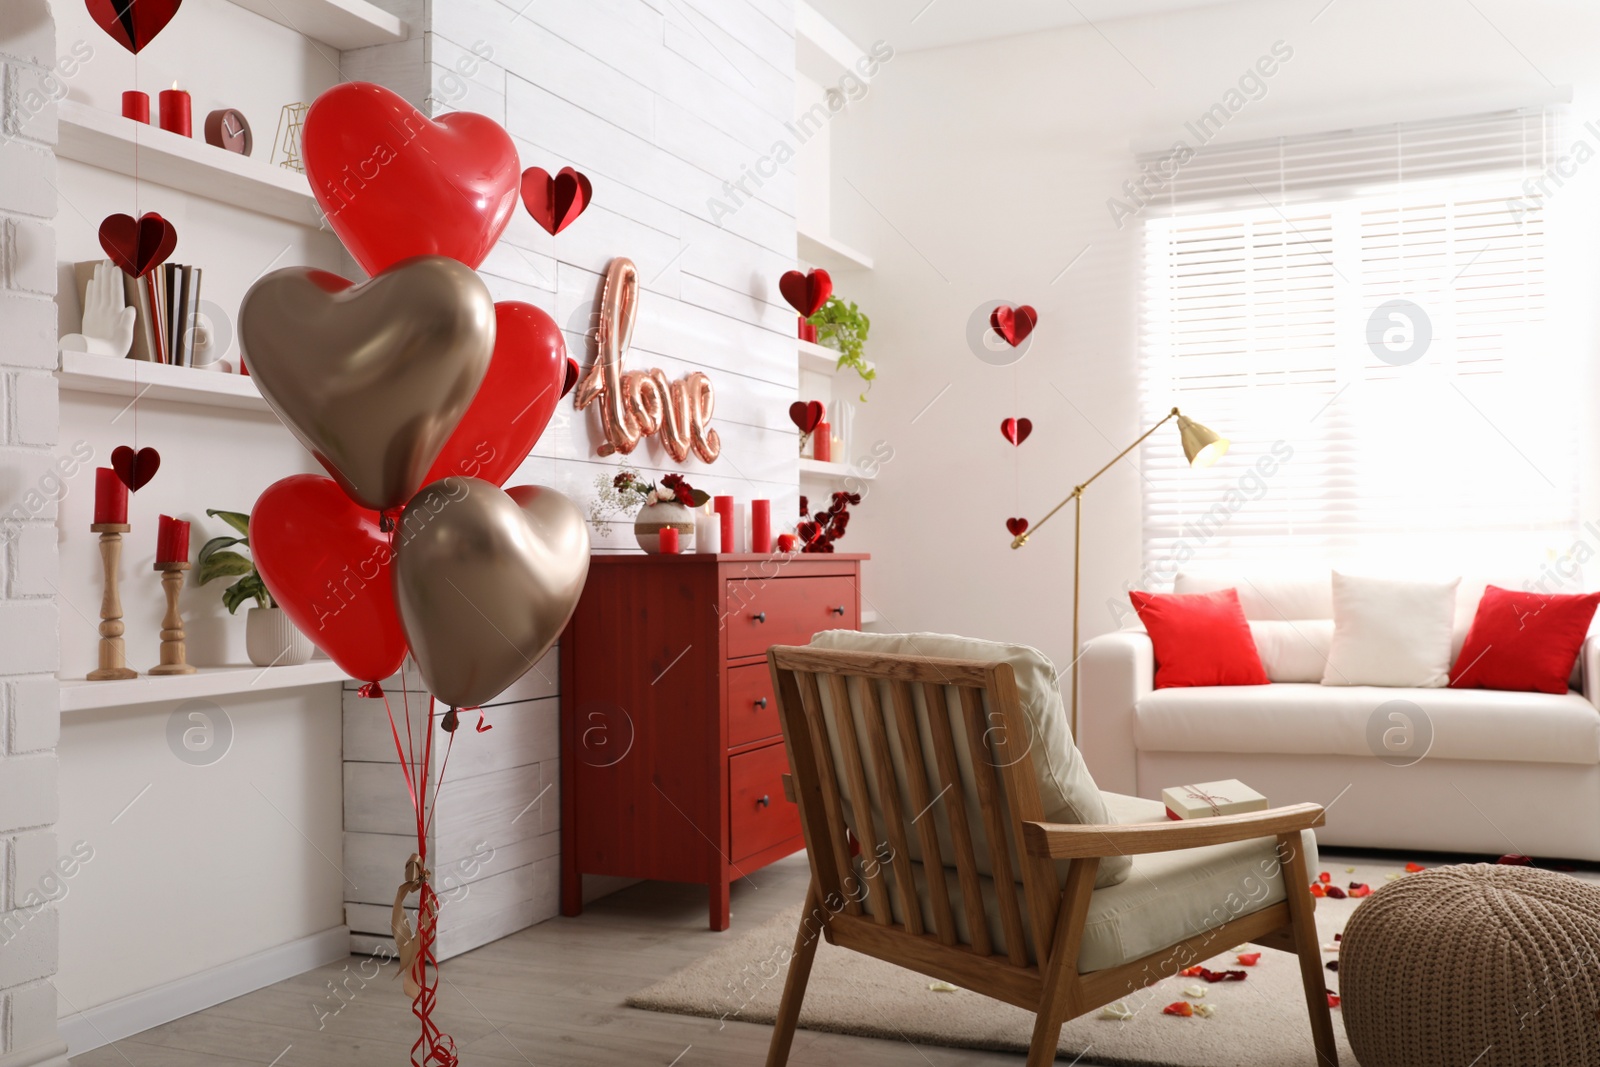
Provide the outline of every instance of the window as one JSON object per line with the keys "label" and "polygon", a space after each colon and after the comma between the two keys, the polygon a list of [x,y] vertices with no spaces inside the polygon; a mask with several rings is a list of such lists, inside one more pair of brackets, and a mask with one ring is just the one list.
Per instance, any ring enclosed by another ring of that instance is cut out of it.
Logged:
{"label": "window", "polygon": [[1552,325],[1546,217],[1560,203],[1553,114],[1521,111],[1200,151],[1179,168],[1145,224],[1141,348],[1145,414],[1151,423],[1175,406],[1234,441],[1228,459],[1206,471],[1187,469],[1174,434],[1155,434],[1143,449],[1145,583],[1159,588],[1185,567],[1247,562],[1252,566],[1384,565],[1482,574],[1531,575],[1578,537],[1577,397],[1573,347]]}

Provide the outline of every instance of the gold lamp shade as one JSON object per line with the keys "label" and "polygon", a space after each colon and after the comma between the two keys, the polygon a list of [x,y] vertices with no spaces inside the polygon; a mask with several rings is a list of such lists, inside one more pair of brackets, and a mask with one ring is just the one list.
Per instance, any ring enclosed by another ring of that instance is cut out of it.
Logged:
{"label": "gold lamp shade", "polygon": [[1191,467],[1205,468],[1211,466],[1226,454],[1230,446],[1230,441],[1207,427],[1194,421],[1186,416],[1180,414],[1177,420],[1183,451]]}

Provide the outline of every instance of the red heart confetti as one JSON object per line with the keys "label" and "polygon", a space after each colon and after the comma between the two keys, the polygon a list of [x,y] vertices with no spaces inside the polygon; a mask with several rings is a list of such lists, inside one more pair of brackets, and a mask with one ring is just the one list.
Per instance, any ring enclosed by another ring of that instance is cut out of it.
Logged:
{"label": "red heart confetti", "polygon": [[131,492],[136,492],[150,481],[155,475],[160,467],[161,459],[157,449],[150,447],[146,447],[136,452],[131,447],[123,445],[114,449],[111,455],[112,466],[119,478]]}
{"label": "red heart confetti", "polygon": [[1183,1017],[1192,1017],[1194,1013],[1193,1005],[1185,1001],[1179,1001],[1168,1005],[1162,1009],[1162,1014]]}
{"label": "red heart confetti", "polygon": [[811,434],[823,420],[825,412],[823,404],[818,401],[807,402],[797,401],[790,405],[789,412],[790,418],[801,432],[807,434]]}
{"label": "red heart confetti", "polygon": [[1031,306],[1025,305],[1014,308],[1001,304],[992,311],[990,319],[991,328],[1013,347],[1020,345],[1033,331],[1037,323],[1037,313]]}
{"label": "red heart confetti", "polygon": [[1237,959],[1238,963],[1247,967],[1252,967],[1258,965],[1261,955],[1260,951],[1251,953],[1238,954]]}
{"label": "red heart confetti", "polygon": [[832,294],[833,284],[828,271],[818,268],[806,274],[794,269],[782,275],[779,282],[780,291],[787,301],[804,318],[809,318],[822,308]]}
{"label": "red heart confetti", "polygon": [[157,36],[177,13],[183,0],[86,0],[86,7],[94,21],[114,40],[136,55]]}
{"label": "red heart confetti", "polygon": [[130,276],[141,277],[165,261],[176,248],[177,232],[173,225],[155,212],[148,212],[136,220],[128,214],[112,214],[102,221],[98,233],[101,246],[111,260]]}
{"label": "red heart confetti", "polygon": [[521,200],[529,213],[552,237],[565,229],[583,213],[592,197],[592,184],[586,176],[569,166],[564,168],[553,177],[542,168],[534,167],[524,171],[521,178]]}
{"label": "red heart confetti", "polygon": [[1031,433],[1033,425],[1029,418],[1008,418],[1001,421],[1001,433],[1013,446],[1018,446],[1026,440]]}
{"label": "red heart confetti", "polygon": [[1006,520],[1006,526],[1008,530],[1014,537],[1019,536],[1028,529],[1029,523],[1026,518],[1013,517]]}

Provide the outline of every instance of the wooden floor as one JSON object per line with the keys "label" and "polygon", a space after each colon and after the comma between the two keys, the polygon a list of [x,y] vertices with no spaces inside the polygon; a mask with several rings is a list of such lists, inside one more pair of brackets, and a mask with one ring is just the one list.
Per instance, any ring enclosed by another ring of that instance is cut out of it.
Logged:
{"label": "wooden floor", "polygon": [[[761,1067],[771,1030],[764,1025],[652,1013],[625,1007],[626,996],[676,971],[802,899],[808,873],[803,853],[755,873],[732,888],[733,926],[726,934],[709,932],[705,888],[648,882],[595,902],[580,919],[554,919],[444,963],[435,1020],[456,1040],[461,1066],[614,1067]],[[349,963],[325,967],[73,1058],[73,1067],[231,1067],[248,1064],[302,1067],[404,1067],[418,1028],[390,965],[363,986],[358,956]],[[800,1031],[789,1063],[802,1067],[848,1063],[855,1067],[991,1065],[1018,1066],[1023,1057]],[[342,999],[336,999],[328,983],[341,984]]]}

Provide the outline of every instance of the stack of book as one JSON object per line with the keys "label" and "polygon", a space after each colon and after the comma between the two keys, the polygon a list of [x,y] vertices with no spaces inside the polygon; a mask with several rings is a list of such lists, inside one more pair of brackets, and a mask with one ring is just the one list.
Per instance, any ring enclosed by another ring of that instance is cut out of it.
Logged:
{"label": "stack of book", "polygon": [[[202,268],[168,262],[156,267],[140,279],[123,274],[126,303],[138,311],[129,358],[181,366],[193,366],[194,325],[201,298]],[[75,264],[79,290],[81,297],[94,270],[95,262]]]}

